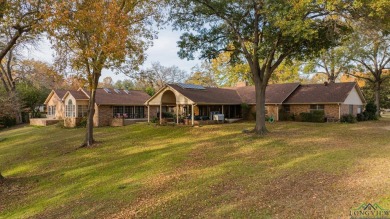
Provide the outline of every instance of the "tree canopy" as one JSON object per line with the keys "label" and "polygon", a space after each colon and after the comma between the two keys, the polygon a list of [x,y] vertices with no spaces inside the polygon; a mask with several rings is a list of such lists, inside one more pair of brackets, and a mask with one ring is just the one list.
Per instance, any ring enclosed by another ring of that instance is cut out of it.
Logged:
{"label": "tree canopy", "polygon": [[232,1],[172,0],[171,16],[175,27],[187,31],[182,35],[178,44],[180,48],[178,55],[182,58],[193,59],[197,53],[201,59],[214,59],[222,52],[228,51],[232,53],[231,57],[233,61],[245,60],[250,68],[256,91],[256,126],[254,131],[259,134],[267,133],[265,125],[265,89],[272,74],[285,59],[300,59],[317,53],[321,50],[337,45],[338,39],[347,29],[341,19],[338,18],[338,11],[348,6],[341,1],[317,1],[303,0],[291,1],[277,0],[273,1],[257,0],[250,1],[238,0]]}
{"label": "tree canopy", "polygon": [[148,47],[155,36],[155,32],[152,28],[152,23],[154,19],[159,17],[159,0],[151,1],[138,1],[116,0],[111,1],[77,0],[70,0],[68,1],[55,1],[48,10],[49,10],[46,20],[46,26],[58,55],[57,58],[58,64],[66,64],[74,70],[82,72],[87,81],[91,95],[89,102],[88,110],[87,131],[85,145],[89,146],[93,144],[93,117],[95,110],[95,95],[102,69],[120,69],[125,63],[128,70],[136,70],[140,64],[142,64],[145,58],[144,52]]}

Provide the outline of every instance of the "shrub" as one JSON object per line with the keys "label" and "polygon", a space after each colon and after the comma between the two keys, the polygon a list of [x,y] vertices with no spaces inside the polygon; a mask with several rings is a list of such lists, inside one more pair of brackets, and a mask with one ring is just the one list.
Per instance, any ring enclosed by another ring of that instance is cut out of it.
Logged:
{"label": "shrub", "polygon": [[1,117],[0,120],[0,125],[4,127],[10,127],[16,125],[16,118],[11,117],[7,116],[3,116],[5,117]]}
{"label": "shrub", "polygon": [[83,127],[86,127],[87,123],[87,117],[83,117],[79,123],[78,122],[77,127],[81,127],[79,128]]}
{"label": "shrub", "polygon": [[150,121],[152,122],[150,123],[157,123],[158,119],[157,117],[152,117]]}
{"label": "shrub", "polygon": [[305,122],[316,122],[318,123],[325,122],[325,116],[324,111],[320,110],[316,110],[309,113],[305,112],[299,114],[300,121]]}
{"label": "shrub", "polygon": [[340,119],[340,122],[345,123],[355,123],[357,122],[357,118],[351,114],[344,114],[346,115],[342,115]]}
{"label": "shrub", "polygon": [[377,108],[377,106],[373,103],[371,102],[366,105],[366,109],[363,113],[367,121],[368,120],[377,120],[378,118],[376,114]]}
{"label": "shrub", "polygon": [[358,113],[356,117],[357,121],[367,121],[368,119],[365,115],[364,113],[359,113],[359,115]]}
{"label": "shrub", "polygon": [[250,108],[248,104],[247,103],[243,103],[241,104],[242,114],[242,118],[244,119],[248,119],[249,114],[250,110]]}
{"label": "shrub", "polygon": [[282,121],[289,121],[293,120],[294,115],[289,113],[285,111],[286,110],[282,108],[282,109],[279,110],[279,120]]}
{"label": "shrub", "polygon": [[174,118],[174,115],[172,113],[168,112],[162,112],[162,118]]}
{"label": "shrub", "polygon": [[312,116],[312,122],[325,122],[325,115],[323,110],[316,110],[311,112]]}
{"label": "shrub", "polygon": [[305,122],[310,122],[311,120],[311,113],[303,112],[299,114],[300,120],[300,121]]}

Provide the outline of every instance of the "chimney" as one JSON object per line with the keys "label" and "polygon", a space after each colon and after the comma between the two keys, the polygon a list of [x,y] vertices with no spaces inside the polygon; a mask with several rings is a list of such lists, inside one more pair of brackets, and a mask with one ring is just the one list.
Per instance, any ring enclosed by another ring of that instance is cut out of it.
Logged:
{"label": "chimney", "polygon": [[244,87],[248,86],[248,82],[244,81],[241,81],[236,83],[236,87]]}

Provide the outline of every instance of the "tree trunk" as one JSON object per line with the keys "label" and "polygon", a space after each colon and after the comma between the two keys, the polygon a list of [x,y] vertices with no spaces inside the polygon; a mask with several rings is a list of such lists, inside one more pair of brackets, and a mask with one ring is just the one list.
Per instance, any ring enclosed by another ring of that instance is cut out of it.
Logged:
{"label": "tree trunk", "polygon": [[5,178],[3,177],[1,173],[0,174],[0,182],[4,181]]}
{"label": "tree trunk", "polygon": [[268,131],[265,124],[265,92],[267,83],[263,83],[264,81],[264,74],[262,78],[261,76],[261,72],[262,73],[257,61],[255,61],[251,68],[252,73],[255,86],[256,108],[256,123],[255,127],[254,132],[259,135],[263,135],[267,133]]}
{"label": "tree trunk", "polygon": [[379,116],[380,116],[380,87],[381,83],[378,81],[376,81],[375,84],[375,105],[377,106],[377,110],[376,115]]}
{"label": "tree trunk", "polygon": [[81,146],[87,146],[85,147],[91,146],[93,145],[95,141],[93,137],[93,126],[94,128],[93,120],[95,112],[95,107],[96,87],[97,89],[99,79],[101,75],[101,69],[94,69],[93,72],[92,76],[92,80],[90,80],[90,97],[88,107],[88,115],[86,129],[87,129],[85,141],[83,145]]}
{"label": "tree trunk", "polygon": [[94,87],[90,92],[90,98],[88,106],[88,115],[86,129],[87,129],[85,141],[83,145],[84,146],[92,146],[94,142],[93,133],[93,125],[94,127],[93,120],[95,112],[95,100],[96,90]]}
{"label": "tree trunk", "polygon": [[266,86],[265,86],[261,83],[256,83],[255,85],[256,105],[256,120],[255,133],[262,135],[266,134],[268,131],[265,124],[266,123],[265,112],[265,94]]}

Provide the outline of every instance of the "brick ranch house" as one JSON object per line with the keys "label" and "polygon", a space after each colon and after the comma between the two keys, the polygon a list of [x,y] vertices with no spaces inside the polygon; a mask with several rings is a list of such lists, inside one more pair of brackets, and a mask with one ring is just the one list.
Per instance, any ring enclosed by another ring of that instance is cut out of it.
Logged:
{"label": "brick ranch house", "polygon": [[[150,109],[157,109],[157,117],[162,117],[164,112],[168,112],[176,115],[175,122],[179,123],[180,118],[186,118],[191,120],[187,123],[194,125],[197,120],[207,119],[213,119],[213,114],[224,114],[225,119],[237,119],[242,117],[242,109],[241,105],[245,103],[249,106],[250,112],[255,112],[255,90],[254,86],[240,86],[225,88],[217,88],[177,83],[179,84],[168,84],[147,100],[145,104],[148,108],[148,122],[154,115],[150,113]],[[279,113],[282,109],[286,112],[298,115],[303,112],[309,112],[315,110],[323,110],[326,117],[338,120],[345,114],[351,114],[355,115],[361,113],[366,102],[358,85],[354,82],[349,82],[345,83],[305,84],[296,83],[276,84],[268,85],[266,91],[266,112],[267,116],[273,116],[275,120],[279,120]]]}
{"label": "brick ranch house", "polygon": [[[96,90],[94,126],[120,126],[133,123],[139,121],[146,121],[146,112],[144,103],[150,96],[145,92],[137,90],[126,90],[102,88]],[[87,116],[87,107],[90,96],[90,92],[81,88],[76,91],[74,90],[65,91],[61,90],[54,90],[50,93],[45,102],[47,109],[47,118],[59,120],[64,120],[64,126],[69,127],[74,127],[81,122],[81,120]]]}

